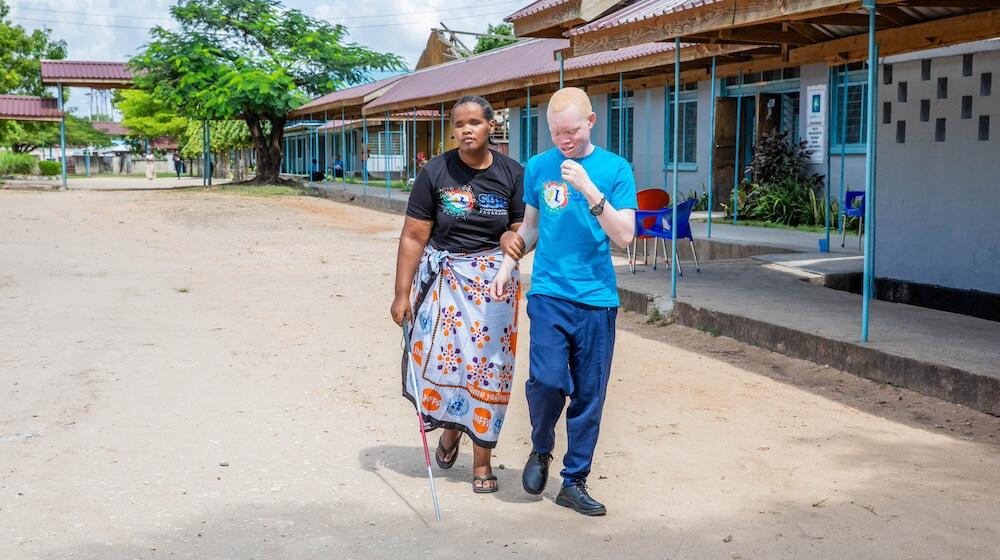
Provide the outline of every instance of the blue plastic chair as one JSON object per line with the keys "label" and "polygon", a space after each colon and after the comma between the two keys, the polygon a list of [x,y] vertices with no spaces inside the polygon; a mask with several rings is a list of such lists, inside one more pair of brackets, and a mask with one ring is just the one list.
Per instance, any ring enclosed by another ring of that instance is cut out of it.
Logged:
{"label": "blue plastic chair", "polygon": [[[665,262],[670,262],[667,253],[666,240],[674,239],[674,233],[671,229],[672,215],[676,208],[677,214],[677,239],[687,238],[690,244],[697,271],[700,272],[700,266],[696,252],[690,225],[690,216],[697,201],[693,199],[689,199],[676,206],[659,210],[637,210],[635,218],[636,230],[636,237],[646,236],[655,238],[653,267],[655,271],[657,266],[657,243],[662,246]],[[629,256],[630,269],[633,275],[636,271],[635,261],[637,245],[627,249]],[[678,272],[683,275],[680,261],[677,262]],[[649,218],[654,218],[651,224]]]}
{"label": "blue plastic chair", "polygon": [[[846,191],[844,203],[842,210],[842,215],[845,222],[847,217],[855,217],[859,219],[858,236],[859,234],[859,251],[862,247],[862,233],[865,211],[865,191]],[[846,223],[843,228],[842,249],[846,243]],[[857,207],[854,206],[857,200]]]}

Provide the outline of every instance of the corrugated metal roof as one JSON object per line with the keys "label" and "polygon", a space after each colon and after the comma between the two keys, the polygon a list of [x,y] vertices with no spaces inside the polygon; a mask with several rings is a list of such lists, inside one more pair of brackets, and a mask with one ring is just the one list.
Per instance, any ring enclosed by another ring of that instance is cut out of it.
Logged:
{"label": "corrugated metal roof", "polygon": [[34,96],[0,95],[0,119],[13,120],[61,120],[62,114],[58,109],[57,101]]}
{"label": "corrugated metal roof", "polygon": [[41,72],[44,83],[53,83],[59,80],[74,81],[80,80],[121,81],[131,81],[134,76],[125,63],[113,62],[95,62],[42,60],[41,65]]}
{"label": "corrugated metal roof", "polygon": [[569,3],[572,0],[537,0],[505,18],[503,21],[510,22],[559,6]]}
{"label": "corrugated metal roof", "polygon": [[594,31],[618,26],[629,23],[635,23],[661,16],[666,14],[677,13],[692,9],[720,3],[726,0],[644,0],[626,7],[588,24],[578,27],[567,32],[566,36],[574,36]]}
{"label": "corrugated metal roof", "polygon": [[121,124],[123,123],[108,121],[94,121],[90,124],[96,129],[112,136],[126,136],[129,130]]}
{"label": "corrugated metal roof", "polygon": [[[366,106],[366,112],[376,112],[379,108],[398,104],[406,101],[451,94],[457,96],[466,93],[476,93],[478,89],[500,83],[559,72],[559,64],[554,58],[554,52],[568,47],[570,42],[565,39],[534,39],[484,53],[480,55],[429,68],[406,76],[390,90]],[[616,63],[674,50],[671,43],[646,43],[621,49],[572,58],[565,62],[566,71]]]}
{"label": "corrugated metal roof", "polygon": [[383,88],[391,85],[409,75],[405,74],[386,78],[365,84],[335,91],[315,99],[297,108],[293,114],[299,114],[305,110],[350,100],[360,99]]}

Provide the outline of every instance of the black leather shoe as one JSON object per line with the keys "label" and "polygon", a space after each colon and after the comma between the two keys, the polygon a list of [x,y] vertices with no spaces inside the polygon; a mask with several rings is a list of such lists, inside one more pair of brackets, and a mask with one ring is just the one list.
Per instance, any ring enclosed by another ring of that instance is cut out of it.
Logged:
{"label": "black leather shoe", "polygon": [[570,508],[579,513],[589,516],[601,516],[607,513],[606,507],[602,504],[591,497],[588,492],[584,481],[577,481],[569,486],[563,487],[556,498],[555,503],[562,506]]}
{"label": "black leather shoe", "polygon": [[544,491],[548,478],[549,463],[552,461],[552,455],[548,453],[541,454],[533,450],[529,455],[522,474],[522,482],[524,490],[530,494],[536,495],[540,494]]}

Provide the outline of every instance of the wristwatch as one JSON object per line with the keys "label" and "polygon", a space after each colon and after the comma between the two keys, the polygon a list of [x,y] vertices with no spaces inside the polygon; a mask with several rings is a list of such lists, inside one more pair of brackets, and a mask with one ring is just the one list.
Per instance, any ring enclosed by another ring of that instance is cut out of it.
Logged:
{"label": "wristwatch", "polygon": [[601,201],[590,208],[590,213],[594,216],[599,216],[603,213],[606,200],[606,198],[602,197]]}

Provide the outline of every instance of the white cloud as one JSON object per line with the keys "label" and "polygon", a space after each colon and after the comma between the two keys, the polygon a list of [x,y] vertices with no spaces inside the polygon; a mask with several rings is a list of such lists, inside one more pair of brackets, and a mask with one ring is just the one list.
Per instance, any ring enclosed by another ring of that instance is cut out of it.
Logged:
{"label": "white cloud", "polygon": [[[454,30],[484,32],[488,24],[501,22],[504,16],[527,4],[528,0],[503,0],[475,5],[476,0],[457,0],[457,4],[446,0],[338,0],[317,4],[303,0],[287,0],[287,7],[301,10],[311,16],[347,26],[350,32],[350,40],[378,51],[397,53],[412,68],[417,62],[432,28],[439,27],[442,21]],[[67,41],[69,60],[123,61],[137,53],[148,40],[148,29],[155,25],[170,26],[169,7],[175,3],[170,0],[130,0],[126,2],[107,0],[81,0],[71,3],[60,0],[7,0],[11,8],[11,20],[29,30],[46,27],[52,30],[52,36]],[[86,114],[88,105],[84,90],[72,92],[70,105],[78,108],[78,112]],[[459,37],[471,48],[475,42],[472,36]]]}

